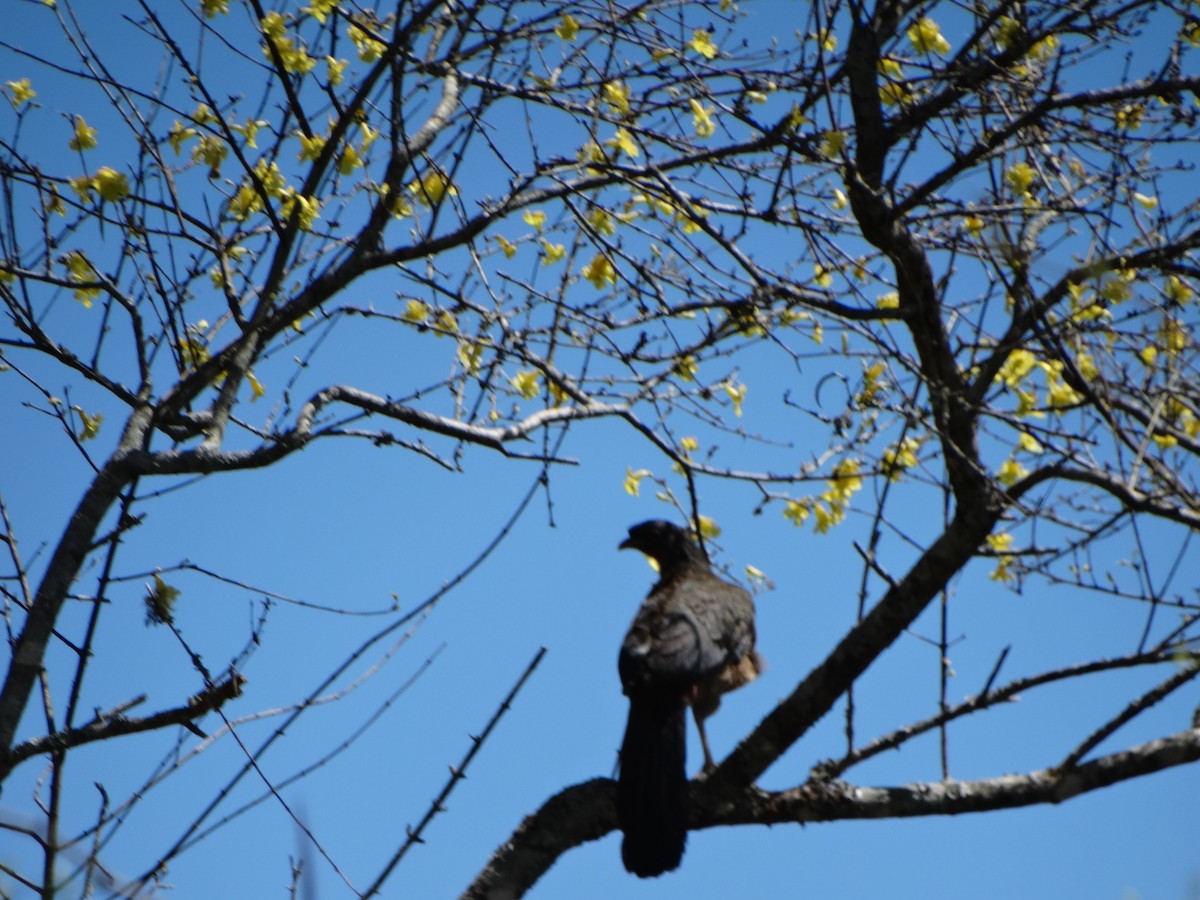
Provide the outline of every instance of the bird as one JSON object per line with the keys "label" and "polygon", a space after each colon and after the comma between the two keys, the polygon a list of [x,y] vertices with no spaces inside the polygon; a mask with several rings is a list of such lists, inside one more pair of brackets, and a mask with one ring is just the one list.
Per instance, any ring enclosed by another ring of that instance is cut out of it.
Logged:
{"label": "bird", "polygon": [[668,521],[652,520],[632,526],[619,548],[638,550],[656,562],[660,576],[641,605],[620,647],[618,667],[622,688],[629,701],[628,719],[620,753],[617,786],[617,819],[623,836],[621,851],[625,870],[641,878],[657,877],[680,866],[688,831],[688,780],[686,762],[686,709],[691,706],[705,758],[704,773],[715,768],[703,722],[719,707],[721,695],[755,680],[764,665],[755,648],[754,604],[747,591],[714,575],[705,551],[680,527]]}

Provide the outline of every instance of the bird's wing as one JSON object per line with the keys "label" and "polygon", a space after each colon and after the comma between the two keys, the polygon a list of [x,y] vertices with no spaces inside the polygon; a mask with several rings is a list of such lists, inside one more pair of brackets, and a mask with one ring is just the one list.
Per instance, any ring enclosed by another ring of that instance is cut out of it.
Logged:
{"label": "bird's wing", "polygon": [[690,684],[724,666],[735,663],[749,652],[754,642],[752,602],[744,590],[705,573],[681,579],[666,589],[652,593],[643,604],[623,643],[619,660],[620,677],[627,690],[632,686],[665,687]]}

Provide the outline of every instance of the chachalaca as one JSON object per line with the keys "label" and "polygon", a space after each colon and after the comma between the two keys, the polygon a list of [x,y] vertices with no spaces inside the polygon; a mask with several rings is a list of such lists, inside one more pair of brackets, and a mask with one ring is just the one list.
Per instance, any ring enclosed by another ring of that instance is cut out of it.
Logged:
{"label": "chachalaca", "polygon": [[641,605],[621,646],[618,673],[631,706],[620,754],[617,800],[618,823],[623,834],[622,857],[626,870],[640,877],[654,877],[677,868],[683,855],[688,825],[688,778],[686,768],[686,707],[690,705],[698,728],[707,771],[714,767],[703,723],[718,708],[721,694],[747,684],[760,674],[761,660],[755,649],[754,607],[749,593],[715,576],[704,551],[680,528],[666,521],[649,521],[633,526],[619,548],[637,549],[657,562],[660,578]]}

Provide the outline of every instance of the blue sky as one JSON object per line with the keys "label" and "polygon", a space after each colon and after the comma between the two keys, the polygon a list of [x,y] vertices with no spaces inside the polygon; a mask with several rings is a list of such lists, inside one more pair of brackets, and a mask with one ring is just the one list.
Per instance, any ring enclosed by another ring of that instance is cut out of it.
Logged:
{"label": "blue sky", "polygon": [[[332,754],[350,732],[381,712],[361,738],[281,795],[360,891],[378,873],[540,647],[548,654],[427,833],[392,876],[383,896],[455,897],[523,818],[563,786],[612,773],[627,708],[616,675],[616,647],[654,576],[641,557],[616,550],[629,524],[670,514],[646,481],[640,498],[621,489],[627,467],[667,476],[670,463],[628,428],[599,420],[573,425],[560,451],[580,464],[555,466],[499,549],[425,615],[376,642],[332,688],[353,691],[302,716],[257,762],[275,784]],[[540,466],[469,448],[459,475],[408,452],[346,440],[324,442],[267,470],[213,476],[143,505],[147,518],[124,545],[83,707],[106,709],[145,692],[142,714],[175,705],[201,687],[185,653],[166,629],[145,627],[142,599],[152,571],[188,562],[253,587],[247,591],[191,571],[167,572],[166,580],[180,589],[178,628],[214,669],[241,652],[270,592],[262,643],[243,668],[248,691],[226,709],[246,747],[257,747],[279,727],[282,716],[253,716],[305,698],[360,645],[435,594],[481,552],[541,478]],[[680,871],[643,883],[621,869],[616,834],[566,854],[529,895],[535,898],[794,896],[1195,900],[1200,894],[1194,803],[1200,775],[1194,765],[1128,783],[1056,806],[951,818],[695,831]],[[755,490],[729,482],[704,482],[701,508],[723,526],[716,560],[738,576],[751,564],[767,573],[775,588],[758,596],[759,646],[769,665],[761,680],[728,698],[708,729],[719,759],[803,678],[854,622],[862,567],[852,542],[865,540],[870,516],[857,514],[826,536],[791,527],[773,506],[757,517]],[[1130,601],[1073,595],[1032,583],[1019,595],[987,579],[993,563],[980,559],[954,587],[951,702],[980,691],[1002,649],[1011,646],[1001,680],[1134,649],[1146,610]],[[1094,727],[1165,676],[1147,671],[1111,674],[1083,685],[1046,688],[950,728],[951,773],[965,780],[1053,766]],[[35,573],[92,474],[24,381],[0,372],[0,494]],[[337,873],[316,854],[278,801],[268,799],[211,834],[173,863],[165,880],[175,898],[285,896],[291,858],[304,857],[315,876],[313,897],[349,896]],[[132,877],[174,842],[246,758],[227,735],[139,802],[102,856],[117,876]],[[441,377],[454,349],[447,341],[415,340],[355,320],[338,326],[305,385],[342,381],[385,392]],[[935,713],[939,666],[933,608],[858,682],[858,735],[864,740]],[[791,446],[768,448],[726,437],[733,457],[755,465],[803,457],[827,435],[782,402],[783,390],[811,392],[814,374],[764,350],[738,360],[748,396],[744,427],[788,435]],[[98,780],[115,801],[134,792],[177,745],[187,752],[198,739],[173,733],[140,736],[74,752],[68,766],[67,831],[85,826],[99,809]],[[795,787],[814,764],[845,751],[841,705],[765,773],[764,789]],[[940,778],[936,740],[929,735],[849,773],[855,784],[888,785]],[[1197,699],[1194,691],[1138,718],[1099,748],[1102,753],[1184,728]],[[73,111],[70,84],[0,47],[0,82],[30,74],[47,107]],[[21,766],[0,797],[0,818],[27,822],[41,763]],[[911,536],[929,539],[940,522],[925,491],[901,486],[899,509],[911,509]],[[53,313],[60,334],[87,342],[95,326],[65,297]],[[752,35],[774,30],[778,9],[802,21],[792,4],[749,4]],[[9,41],[34,40],[38,4],[14,5]],[[25,138],[56,161],[69,131],[65,120]],[[253,774],[242,780],[212,822],[264,792]],[[0,830],[0,862],[29,864],[28,844]],[[116,441],[119,410],[107,406],[105,426],[92,448],[101,457]],[[1190,553],[1174,578],[1176,591],[1200,584],[1200,562]],[[403,286],[375,278],[358,289],[383,305]],[[897,572],[914,556],[902,541],[885,539],[886,562]],[[51,659],[53,687],[66,691],[70,656],[59,647]],[[96,40],[126,40],[116,17],[94,23]],[[58,391],[64,376],[13,356]],[[87,612],[81,604],[65,614],[61,628],[77,633]],[[292,365],[285,353],[261,375],[279,381]],[[95,393],[77,386],[71,396],[89,408]],[[78,582],[81,594],[95,587],[94,569]],[[697,767],[699,746],[690,732],[689,766]],[[1178,547],[1163,537],[1161,567]],[[222,722],[210,715],[200,725],[214,733]],[[26,735],[43,724],[31,709]]]}

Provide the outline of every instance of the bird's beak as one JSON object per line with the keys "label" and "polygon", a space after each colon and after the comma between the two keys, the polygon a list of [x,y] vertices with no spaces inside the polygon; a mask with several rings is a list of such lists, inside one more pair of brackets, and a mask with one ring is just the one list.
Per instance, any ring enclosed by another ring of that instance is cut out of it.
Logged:
{"label": "bird's beak", "polygon": [[627,538],[618,545],[618,549],[635,549],[631,538]]}

